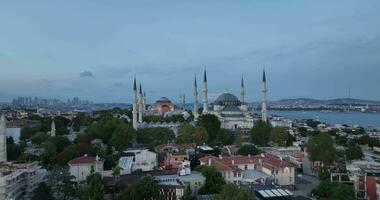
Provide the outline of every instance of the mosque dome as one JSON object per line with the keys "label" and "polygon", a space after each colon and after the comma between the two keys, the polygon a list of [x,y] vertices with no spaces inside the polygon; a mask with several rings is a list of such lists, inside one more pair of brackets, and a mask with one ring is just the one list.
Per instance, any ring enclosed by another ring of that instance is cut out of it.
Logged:
{"label": "mosque dome", "polygon": [[214,103],[214,104],[223,106],[230,105],[239,105],[241,104],[238,98],[234,95],[230,93],[224,92],[226,93],[221,94],[216,100]]}
{"label": "mosque dome", "polygon": [[168,98],[164,97],[162,97],[155,102],[157,103],[171,103],[171,102]]}

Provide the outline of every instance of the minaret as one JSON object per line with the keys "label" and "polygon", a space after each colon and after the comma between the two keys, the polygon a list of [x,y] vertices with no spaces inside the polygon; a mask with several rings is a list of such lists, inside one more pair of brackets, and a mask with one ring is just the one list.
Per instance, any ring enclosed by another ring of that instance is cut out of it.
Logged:
{"label": "minaret", "polygon": [[207,85],[207,78],[206,69],[204,69],[203,85],[202,93],[203,101],[202,100],[203,104],[203,112],[201,113],[206,114],[208,111],[208,103],[207,92],[208,94]]}
{"label": "minaret", "polygon": [[241,82],[240,96],[240,100],[243,105],[245,102],[245,97],[244,84],[244,80],[242,75]]}
{"label": "minaret", "polygon": [[183,99],[182,94],[180,94],[179,101],[179,109],[183,109]]}
{"label": "minaret", "polygon": [[0,162],[7,162],[7,153],[6,136],[6,120],[4,115],[1,115],[0,122]]}
{"label": "minaret", "polygon": [[143,115],[145,115],[146,109],[146,94],[144,90],[143,95]]}
{"label": "minaret", "polygon": [[138,108],[139,112],[139,123],[142,123],[143,121],[143,96],[141,83],[140,82],[139,89],[139,110]]}
{"label": "minaret", "polygon": [[133,89],[133,100],[132,104],[133,108],[132,106],[133,123],[133,127],[136,131],[138,127],[137,117],[138,119],[137,103],[137,93],[136,78],[134,78]]}
{"label": "minaret", "polygon": [[183,99],[182,103],[183,107],[182,109],[185,110],[186,98],[184,93],[182,97]]}
{"label": "minaret", "polygon": [[262,112],[261,110],[262,114],[262,121],[267,122],[267,92],[266,83],[266,79],[265,68],[263,71],[262,88]]}
{"label": "minaret", "polygon": [[198,119],[198,95],[197,82],[196,77],[195,75],[194,82],[194,108],[193,113],[194,117],[194,121],[197,121]]}
{"label": "minaret", "polygon": [[55,137],[56,135],[56,131],[54,118],[52,118],[51,128],[50,135],[50,136]]}

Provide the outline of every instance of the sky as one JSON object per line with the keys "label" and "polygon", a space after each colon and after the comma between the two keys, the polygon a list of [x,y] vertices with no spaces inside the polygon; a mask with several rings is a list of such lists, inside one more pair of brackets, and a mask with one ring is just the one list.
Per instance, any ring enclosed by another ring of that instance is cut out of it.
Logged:
{"label": "sky", "polygon": [[267,0],[263,1],[253,0],[232,1],[228,0],[195,0],[191,1],[179,0],[83,0],[55,1],[47,0],[21,1],[3,0],[0,7],[0,101],[9,101],[18,96],[37,96],[47,98],[58,98],[63,100],[74,97],[91,100],[95,102],[110,102],[129,103],[132,99],[132,81],[134,74],[146,92],[148,102],[153,102],[163,95],[177,102],[181,93],[186,93],[186,102],[192,102],[194,76],[201,80],[204,67],[208,73],[208,89],[213,95],[227,91],[239,96],[241,75],[245,78],[246,101],[259,101],[261,97],[261,74],[264,66],[267,74],[268,96],[269,100],[299,97],[325,99],[349,97],[349,89],[352,98],[380,100],[380,0],[327,0],[315,1],[299,0],[283,1]]}

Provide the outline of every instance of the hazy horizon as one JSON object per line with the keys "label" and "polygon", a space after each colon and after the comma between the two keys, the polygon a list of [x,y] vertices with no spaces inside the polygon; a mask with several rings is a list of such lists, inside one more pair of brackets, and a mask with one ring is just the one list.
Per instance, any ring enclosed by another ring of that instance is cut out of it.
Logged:
{"label": "hazy horizon", "polygon": [[5,0],[0,8],[0,102],[8,101],[19,96],[33,96],[66,100],[73,97],[100,102],[130,103],[132,98],[132,79],[135,74],[147,94],[148,102],[153,102],[163,95],[177,103],[180,93],[185,93],[187,102],[193,102],[193,78],[197,76],[200,96],[203,68],[208,68],[208,93],[219,93],[228,91],[239,97],[241,75],[244,75],[247,101],[256,102],[261,99],[261,74],[264,66],[267,73],[268,97],[269,101],[296,98],[330,99],[350,97],[357,99],[380,100],[379,84],[380,64],[380,30],[377,23],[380,18],[380,1],[373,0],[363,1],[351,0],[327,1],[260,1],[244,0],[239,3],[221,0],[205,1],[115,1],[80,0],[71,2],[33,1],[15,2]]}

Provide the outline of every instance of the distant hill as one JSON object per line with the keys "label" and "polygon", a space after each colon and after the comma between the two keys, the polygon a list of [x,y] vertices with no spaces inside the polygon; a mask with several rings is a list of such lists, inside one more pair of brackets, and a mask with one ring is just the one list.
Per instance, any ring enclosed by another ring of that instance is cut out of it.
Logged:
{"label": "distant hill", "polygon": [[349,104],[374,105],[380,105],[380,101],[368,100],[359,99],[347,98],[340,98],[327,100],[323,100],[307,98],[298,98],[294,99],[284,99],[277,101],[273,101],[270,103],[285,104],[335,104],[339,105],[342,104]]}

